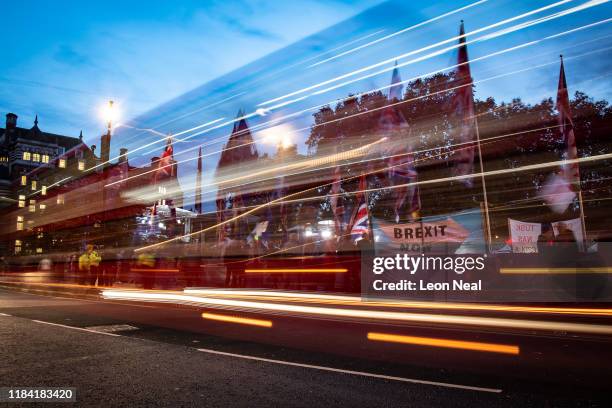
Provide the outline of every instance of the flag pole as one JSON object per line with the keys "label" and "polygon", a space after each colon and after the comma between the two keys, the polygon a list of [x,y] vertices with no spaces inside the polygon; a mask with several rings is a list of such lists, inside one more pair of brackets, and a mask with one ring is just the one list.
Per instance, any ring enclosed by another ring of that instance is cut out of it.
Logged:
{"label": "flag pole", "polygon": [[477,143],[481,177],[481,181],[483,193],[483,198],[485,215],[486,233],[487,251],[490,253],[492,249],[492,239],[490,219],[488,199],[485,177],[481,146],[481,142],[479,134],[479,130],[478,121],[474,111],[474,119],[476,134]]}

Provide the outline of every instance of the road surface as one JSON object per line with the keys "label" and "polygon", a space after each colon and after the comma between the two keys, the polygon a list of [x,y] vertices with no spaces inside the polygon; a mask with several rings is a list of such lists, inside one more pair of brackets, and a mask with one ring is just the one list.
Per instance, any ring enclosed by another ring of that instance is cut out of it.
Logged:
{"label": "road surface", "polygon": [[[35,295],[0,289],[0,386],[63,386],[76,388],[78,404],[90,406],[281,406],[309,407],[326,406],[402,406],[421,407],[444,406],[605,406],[609,383],[610,342],[600,339],[587,340],[590,352],[600,352],[600,368],[587,358],[581,359],[580,352],[586,352],[584,339],[572,341],[547,340],[567,351],[563,363],[569,365],[566,373],[534,363],[525,365],[518,356],[499,356],[481,352],[434,349],[354,341],[362,327],[347,322],[337,334],[333,332],[340,324],[336,322],[277,317],[279,334],[269,328],[238,325],[201,319],[201,310],[187,307],[122,303]],[[543,336],[523,336],[520,344],[527,349],[539,347]],[[537,360],[537,354],[530,351],[526,358]]]}

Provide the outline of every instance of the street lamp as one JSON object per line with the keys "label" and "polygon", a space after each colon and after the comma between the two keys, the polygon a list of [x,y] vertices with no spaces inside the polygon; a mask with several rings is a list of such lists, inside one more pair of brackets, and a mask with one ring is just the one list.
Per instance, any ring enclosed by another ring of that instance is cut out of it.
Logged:
{"label": "street lamp", "polygon": [[101,110],[101,114],[104,120],[107,124],[108,133],[110,134],[111,132],[112,124],[117,118],[117,114],[118,116],[117,110],[114,104],[114,101],[110,100],[107,104],[103,105],[103,106]]}

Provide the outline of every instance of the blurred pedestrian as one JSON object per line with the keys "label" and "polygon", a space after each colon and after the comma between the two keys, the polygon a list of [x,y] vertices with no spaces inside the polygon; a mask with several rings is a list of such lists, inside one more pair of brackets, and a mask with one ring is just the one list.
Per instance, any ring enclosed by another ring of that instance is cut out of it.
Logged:
{"label": "blurred pedestrian", "polygon": [[98,279],[99,270],[99,266],[101,258],[95,250],[93,245],[89,244],[86,246],[86,250],[79,258],[79,271],[81,275],[81,283],[88,283],[91,285],[95,285]]}

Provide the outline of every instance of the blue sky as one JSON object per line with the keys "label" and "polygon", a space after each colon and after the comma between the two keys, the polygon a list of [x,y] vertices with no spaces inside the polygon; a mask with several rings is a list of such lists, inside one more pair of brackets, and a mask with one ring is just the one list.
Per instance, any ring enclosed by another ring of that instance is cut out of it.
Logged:
{"label": "blue sky", "polygon": [[83,128],[86,139],[97,138],[104,126],[98,115],[99,106],[111,97],[119,103],[124,119],[138,115],[166,101],[280,48],[354,15],[376,2],[371,0],[345,1],[312,0],[292,2],[246,0],[238,1],[122,1],[86,2],[73,0],[35,1],[2,1],[2,21],[0,34],[4,40],[2,63],[0,67],[0,113],[16,112],[22,126],[28,126],[38,113],[41,128],[51,132],[76,135]]}
{"label": "blue sky", "polygon": [[[12,38],[0,71],[0,111],[15,111],[24,127],[39,112],[42,129],[75,135],[83,127],[86,138],[96,145],[103,126],[96,109],[110,97],[118,102],[125,126],[115,130],[112,149],[129,148],[131,164],[144,164],[164,149],[159,135],[132,128],[153,128],[162,133],[182,133],[189,141],[175,143],[176,160],[182,161],[178,171],[184,187],[193,184],[197,146],[205,144],[205,182],[211,179],[220,150],[239,108],[250,114],[263,107],[268,108],[276,103],[261,104],[306,88],[313,88],[277,102],[295,101],[248,119],[251,127],[266,126],[272,120],[284,117],[282,131],[289,130],[302,153],[315,108],[355,93],[366,92],[389,84],[394,61],[399,61],[402,79],[416,78],[452,65],[456,59],[456,50],[443,51],[457,41],[439,44],[457,36],[461,18],[465,20],[472,74],[476,83],[476,97],[508,101],[518,96],[531,104],[556,95],[559,54],[564,54],[570,94],[579,89],[598,99],[611,99],[612,22],[601,22],[612,17],[611,3],[582,0],[465,0],[430,3],[395,0],[380,3],[375,1],[308,1],[286,2],[258,1],[222,2],[146,2],[105,3],[97,6],[67,3],[4,6],[6,23],[0,27],[5,37]],[[274,147],[263,143],[263,133],[255,133],[259,151],[273,152]],[[215,125],[186,131],[213,121]],[[142,149],[143,144],[157,142],[149,148]]]}

